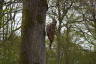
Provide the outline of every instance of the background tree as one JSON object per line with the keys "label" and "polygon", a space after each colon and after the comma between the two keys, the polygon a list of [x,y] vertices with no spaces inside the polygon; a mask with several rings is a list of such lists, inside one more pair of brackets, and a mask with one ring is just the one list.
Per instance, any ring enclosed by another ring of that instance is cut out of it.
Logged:
{"label": "background tree", "polygon": [[[19,32],[20,26],[21,21],[20,23],[21,20],[20,19],[21,17],[19,17],[18,18],[18,13],[19,15],[20,16],[20,15],[22,8],[22,3],[18,2],[15,0],[0,0],[0,7],[3,7],[0,9],[0,13],[3,13],[1,14],[0,15],[0,64],[14,64],[12,63],[18,64],[19,56],[18,57],[19,53],[19,49],[20,41],[20,36],[19,38],[20,35],[20,30]],[[17,35],[18,33],[19,35]],[[1,2],[2,1],[4,2]]]}
{"label": "background tree", "polygon": [[[88,52],[82,51],[80,50],[83,50],[82,47],[82,45],[86,45],[87,46],[87,50],[90,50],[92,53],[92,49],[89,47],[92,47],[96,44],[92,43],[96,41],[92,40],[95,39],[92,36],[92,31],[90,35],[90,33],[91,29],[90,31],[89,28],[92,29],[92,28],[89,23],[91,22],[87,22],[87,21],[83,19],[87,19],[83,17],[88,16],[90,17],[90,13],[89,15],[87,14],[89,9],[88,10],[89,6],[91,8],[96,8],[91,6],[90,5],[90,1],[91,3],[93,2],[95,3],[96,1],[91,0],[93,1],[87,0],[89,1],[83,0],[85,1],[81,0],[78,1],[74,0],[58,0],[60,1],[56,0],[50,0],[49,3],[49,7],[48,14],[50,18],[52,18],[56,19],[58,25],[57,28],[58,26],[57,31],[57,35],[56,40],[53,45],[53,51],[56,50],[57,47],[57,51],[56,53],[57,55],[55,57],[57,56],[57,63],[60,64],[74,64],[78,61],[80,61],[80,62],[77,63],[77,64],[81,62],[84,63],[84,61],[81,61],[82,60],[80,57],[83,57],[81,53],[80,55],[82,56],[78,57],[80,56],[76,57],[77,56],[73,55],[74,52],[72,52],[72,49],[76,50],[74,49],[77,48],[78,50],[77,46],[81,46],[79,51],[81,51],[80,53],[86,52],[83,54],[88,55],[85,53],[90,53],[87,51]],[[81,59],[79,60],[77,60],[75,61],[76,58]],[[87,62],[89,63],[92,61]],[[71,59],[74,58],[74,60]],[[92,59],[91,57],[90,61]],[[56,61],[56,59],[53,60]],[[86,61],[88,61],[87,58]],[[73,63],[71,62],[74,61]],[[92,10],[91,11],[92,13]],[[85,49],[85,46],[84,47]],[[89,48],[91,49],[88,49]]]}

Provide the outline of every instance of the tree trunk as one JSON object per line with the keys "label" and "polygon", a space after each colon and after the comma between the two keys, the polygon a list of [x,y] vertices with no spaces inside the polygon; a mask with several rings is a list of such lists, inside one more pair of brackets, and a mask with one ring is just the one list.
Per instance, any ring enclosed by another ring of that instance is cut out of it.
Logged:
{"label": "tree trunk", "polygon": [[2,9],[3,11],[3,6],[4,0],[0,0],[0,42],[2,39],[2,35],[3,33],[1,29],[2,21],[3,23],[2,19],[3,15],[2,17],[3,14]]}
{"label": "tree trunk", "polygon": [[45,56],[46,58],[45,45],[45,21],[46,17],[47,5],[47,1],[45,0],[24,0],[23,3],[23,15],[22,28],[21,33],[22,31],[22,39],[21,48],[22,46],[21,51],[22,51],[21,54],[21,63],[19,64],[44,64],[46,63]]}

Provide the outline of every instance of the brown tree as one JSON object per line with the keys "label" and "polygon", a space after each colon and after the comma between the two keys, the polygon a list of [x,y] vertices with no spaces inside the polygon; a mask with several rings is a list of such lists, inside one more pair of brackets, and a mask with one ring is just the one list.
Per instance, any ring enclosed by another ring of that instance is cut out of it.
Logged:
{"label": "brown tree", "polygon": [[47,3],[47,1],[45,0],[23,0],[23,15],[22,28],[21,33],[22,31],[22,39],[21,48],[22,46],[21,51],[22,51],[21,54],[21,63],[19,64],[44,64],[46,63],[45,56],[46,56],[45,49],[45,24],[46,12],[48,8]]}

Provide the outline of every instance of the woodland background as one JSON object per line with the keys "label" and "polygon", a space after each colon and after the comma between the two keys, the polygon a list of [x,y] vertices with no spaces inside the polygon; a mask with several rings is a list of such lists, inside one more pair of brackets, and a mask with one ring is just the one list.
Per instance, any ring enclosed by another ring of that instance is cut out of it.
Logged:
{"label": "woodland background", "polygon": [[[46,43],[45,41],[46,49],[46,64],[96,64],[96,0],[48,0],[48,10],[46,14],[46,25],[51,23],[53,20],[57,21],[56,29],[56,33],[54,41],[52,44],[52,49],[48,49],[50,48],[48,47],[50,43],[47,36],[46,37]],[[0,0],[0,64],[19,64],[20,58],[20,54],[21,50],[20,48],[22,43],[21,42],[21,31],[22,13],[23,5],[22,1],[18,0]]]}

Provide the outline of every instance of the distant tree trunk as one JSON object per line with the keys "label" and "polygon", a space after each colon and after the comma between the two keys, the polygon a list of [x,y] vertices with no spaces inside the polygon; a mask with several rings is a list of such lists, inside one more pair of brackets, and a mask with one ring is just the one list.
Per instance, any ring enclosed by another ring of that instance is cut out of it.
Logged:
{"label": "distant tree trunk", "polygon": [[0,18],[1,20],[2,12],[1,11],[3,10],[3,6],[4,0],[0,0]]}
{"label": "distant tree trunk", "polygon": [[[3,13],[2,13],[4,0],[0,0],[0,40],[2,40],[2,30],[1,30],[2,18]],[[3,35],[3,37],[4,37],[4,36]]]}
{"label": "distant tree trunk", "polygon": [[45,55],[46,57],[45,48],[45,26],[46,12],[48,7],[47,5],[47,1],[45,0],[24,0],[23,3],[23,15],[22,28],[21,33],[22,31],[22,39],[21,48],[22,46],[21,51],[22,51],[21,54],[21,63],[19,64],[45,64],[46,62]]}

